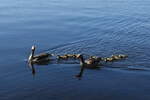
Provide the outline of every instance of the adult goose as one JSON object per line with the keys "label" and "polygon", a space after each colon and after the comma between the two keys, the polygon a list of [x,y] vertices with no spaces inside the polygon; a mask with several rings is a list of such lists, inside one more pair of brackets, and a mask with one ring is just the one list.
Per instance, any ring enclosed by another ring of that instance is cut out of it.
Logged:
{"label": "adult goose", "polygon": [[33,46],[32,45],[31,52],[31,53],[28,59],[28,63],[37,64],[43,63],[49,61],[50,60],[50,56],[52,56],[52,54],[46,53],[42,53],[37,55],[33,55],[35,54],[35,48],[37,47]]}
{"label": "adult goose", "polygon": [[89,59],[85,60],[84,61],[83,55],[78,55],[78,58],[80,61],[81,68],[83,66],[84,67],[92,69],[96,68],[100,68],[98,66],[101,59],[100,57],[95,57],[91,56]]}
{"label": "adult goose", "polygon": [[78,55],[78,57],[77,57],[80,61],[81,69],[79,74],[75,76],[77,77],[81,77],[83,73],[84,68],[94,69],[99,68],[99,62],[101,61],[101,57],[90,57],[89,59],[85,60],[84,61],[83,55]]}

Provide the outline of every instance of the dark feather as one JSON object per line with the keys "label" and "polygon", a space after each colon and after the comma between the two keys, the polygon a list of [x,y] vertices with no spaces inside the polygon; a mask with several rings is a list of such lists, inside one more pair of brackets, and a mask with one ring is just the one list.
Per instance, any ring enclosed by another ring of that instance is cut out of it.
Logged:
{"label": "dark feather", "polygon": [[42,53],[38,55],[36,55],[32,58],[36,59],[40,60],[38,59],[44,59],[49,57],[51,55],[48,53]]}

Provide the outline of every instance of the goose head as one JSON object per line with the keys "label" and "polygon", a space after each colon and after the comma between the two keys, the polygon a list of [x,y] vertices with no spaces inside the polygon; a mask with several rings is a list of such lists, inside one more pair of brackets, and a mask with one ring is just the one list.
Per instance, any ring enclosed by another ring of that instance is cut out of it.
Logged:
{"label": "goose head", "polygon": [[31,63],[33,59],[35,50],[35,46],[33,45],[31,48],[31,53],[28,59],[28,62]]}
{"label": "goose head", "polygon": [[33,45],[31,49],[32,51],[33,52],[34,52],[36,47]]}

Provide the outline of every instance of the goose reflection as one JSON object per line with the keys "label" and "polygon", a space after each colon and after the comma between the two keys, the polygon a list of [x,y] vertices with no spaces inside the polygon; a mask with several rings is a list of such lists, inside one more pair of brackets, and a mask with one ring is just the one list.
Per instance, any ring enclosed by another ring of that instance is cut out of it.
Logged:
{"label": "goose reflection", "polygon": [[32,62],[28,62],[28,64],[29,66],[32,71],[32,72],[33,77],[36,73],[34,65],[35,67],[35,65],[39,66],[43,66],[51,64],[50,60],[43,60],[37,63]]}
{"label": "goose reflection", "polygon": [[36,70],[35,72],[34,64],[32,63],[30,63],[28,64],[32,72],[32,75],[35,76]]}

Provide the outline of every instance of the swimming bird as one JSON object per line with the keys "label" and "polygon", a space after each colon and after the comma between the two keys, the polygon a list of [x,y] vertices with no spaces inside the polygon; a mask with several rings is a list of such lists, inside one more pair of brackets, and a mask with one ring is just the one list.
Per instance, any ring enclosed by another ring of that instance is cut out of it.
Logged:
{"label": "swimming bird", "polygon": [[94,56],[90,56],[90,58],[92,58],[98,61],[102,61],[102,57]]}
{"label": "swimming bird", "polygon": [[47,53],[43,53],[36,55],[34,55],[35,51],[35,48],[37,47],[33,46],[32,45],[31,52],[31,53],[28,59],[28,63],[36,64],[34,63],[38,64],[46,62],[50,60],[50,56],[54,55],[52,54]]}
{"label": "swimming bird", "polygon": [[111,56],[114,60],[118,60],[129,57],[126,55],[120,54],[118,55],[113,55]]}
{"label": "swimming bird", "polygon": [[62,55],[64,56],[57,55],[57,59],[60,60],[67,60],[68,58],[68,56],[66,55]]}
{"label": "swimming bird", "polygon": [[66,54],[67,57],[72,59],[76,59],[78,55],[79,54]]}
{"label": "swimming bird", "polygon": [[93,58],[95,57],[91,57],[88,59],[84,60],[83,55],[78,55],[78,60],[79,58],[81,67],[84,67],[92,69],[96,68],[100,68],[98,66],[101,59],[102,58],[98,57]]}
{"label": "swimming bird", "polygon": [[89,59],[85,60],[84,61],[83,55],[78,54],[77,57],[80,61],[81,68],[79,74],[76,75],[76,77],[82,77],[82,76],[84,69],[85,68],[94,69],[99,68],[99,62],[101,61],[101,57],[90,57]]}
{"label": "swimming bird", "polygon": [[111,62],[115,59],[111,57],[106,57],[108,58],[102,58],[103,61],[108,62],[108,61]]}
{"label": "swimming bird", "polygon": [[123,58],[127,58],[128,56],[129,55],[119,54],[118,57]]}
{"label": "swimming bird", "polygon": [[121,54],[117,55],[113,55],[110,57],[102,58],[102,60],[106,62],[110,62],[123,59],[123,58],[127,58],[129,56],[126,55]]}
{"label": "swimming bird", "polygon": [[116,55],[112,55],[111,58],[115,60],[120,60],[122,58],[120,56]]}
{"label": "swimming bird", "polygon": [[61,55],[57,55],[57,59],[59,60],[63,60],[74,59],[78,59],[79,54],[67,54],[60,56]]}

